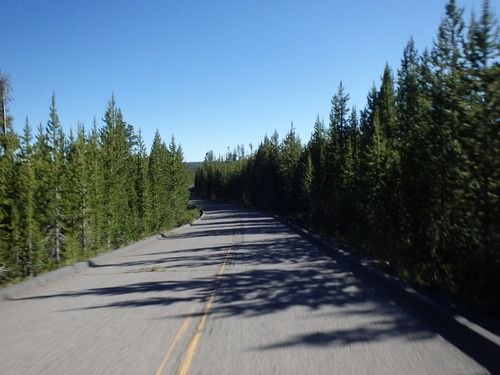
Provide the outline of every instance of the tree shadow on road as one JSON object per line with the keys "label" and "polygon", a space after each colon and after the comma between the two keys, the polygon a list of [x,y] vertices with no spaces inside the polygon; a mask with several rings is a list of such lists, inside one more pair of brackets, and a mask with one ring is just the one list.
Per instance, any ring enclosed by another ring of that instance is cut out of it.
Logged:
{"label": "tree shadow on road", "polygon": [[[164,253],[158,251],[140,255],[143,259],[104,264],[109,267],[133,267],[161,266],[166,268],[163,280],[133,283],[120,286],[108,286],[48,295],[29,297],[24,299],[75,298],[87,296],[103,296],[102,303],[79,308],[85,310],[139,308],[155,306],[164,307],[179,303],[206,301],[216,291],[216,298],[210,313],[210,319],[223,319],[229,317],[250,318],[274,314],[294,308],[300,308],[312,314],[335,314],[338,319],[352,317],[357,324],[348,327],[290,335],[289,339],[260,347],[259,350],[269,350],[300,345],[321,346],[339,346],[382,341],[394,338],[408,341],[429,339],[437,335],[436,330],[413,314],[393,303],[388,292],[374,286],[367,280],[290,230],[285,224],[257,213],[249,213],[243,217],[235,212],[218,211],[220,223],[209,223],[199,231],[190,231],[168,240],[173,242],[188,238],[211,236],[232,236],[236,233],[242,240],[236,242],[223,274],[216,279],[215,274],[225,259],[228,245],[195,248],[187,250],[170,250]],[[214,271],[210,276],[182,277],[176,271],[196,270],[201,267],[212,267]],[[487,368],[493,369],[492,364],[473,348],[462,345],[461,349]],[[227,225],[235,222],[225,215],[233,215],[241,220],[237,230]],[[183,316],[166,314],[165,318],[178,318]],[[201,310],[191,316],[201,316],[205,312]],[[450,334],[447,339],[460,345]]]}

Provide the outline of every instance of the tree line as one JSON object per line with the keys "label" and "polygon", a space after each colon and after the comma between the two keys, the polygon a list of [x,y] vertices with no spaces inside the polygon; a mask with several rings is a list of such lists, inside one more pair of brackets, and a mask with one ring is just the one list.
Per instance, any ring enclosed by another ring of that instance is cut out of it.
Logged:
{"label": "tree line", "polygon": [[148,155],[141,133],[125,122],[113,96],[108,103],[103,119],[103,126],[99,128],[95,119],[88,133],[82,124],[65,135],[61,124],[53,94],[46,126],[40,123],[35,135],[27,118],[21,135],[12,130],[12,117],[7,113],[11,92],[9,76],[0,72],[1,115],[0,150],[0,284],[12,282],[119,247],[173,227],[189,219],[188,200],[188,177],[183,158],[182,148],[176,144],[174,137],[167,146],[157,130]]}
{"label": "tree line", "polygon": [[196,175],[196,190],[202,197],[239,203],[282,214],[316,231],[351,245],[363,254],[377,259],[387,268],[401,277],[431,290],[445,291],[486,311],[500,314],[500,77],[498,24],[486,0],[479,18],[472,14],[467,25],[463,18],[463,10],[450,0],[432,48],[419,53],[411,39],[404,49],[401,64],[396,73],[386,64],[379,87],[374,86],[368,93],[366,107],[359,112],[349,106],[350,97],[341,82],[331,101],[331,110],[328,125],[317,116],[310,140],[302,144],[293,126],[281,141],[276,131],[271,137],[266,136],[254,153],[245,156],[242,146],[222,157],[215,158],[210,151]]}

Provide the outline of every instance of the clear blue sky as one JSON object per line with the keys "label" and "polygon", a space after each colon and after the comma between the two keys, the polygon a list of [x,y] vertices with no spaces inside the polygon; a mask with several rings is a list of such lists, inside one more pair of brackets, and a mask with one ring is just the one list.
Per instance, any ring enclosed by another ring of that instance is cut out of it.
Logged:
{"label": "clear blue sky", "polygon": [[[358,111],[365,106],[366,95],[374,83],[378,85],[386,62],[396,71],[409,38],[413,37],[419,51],[431,46],[441,19],[444,15],[446,0],[159,0],[1,0],[2,18],[0,69],[11,76],[14,100],[9,104],[15,130],[20,133],[27,117],[34,129],[47,122],[51,97],[54,90],[60,120],[67,133],[80,122],[90,129],[95,116],[99,126],[109,99],[113,93],[126,121],[142,131],[149,150],[156,128],[167,143],[173,134],[182,147],[186,161],[202,161],[208,149],[222,155],[242,143],[248,151],[249,142],[256,148],[266,134],[271,135],[276,129],[282,138],[293,123],[303,142],[309,140],[317,114],[328,122],[331,98],[341,80]],[[466,8],[464,19],[468,22],[472,8],[479,14],[483,0],[457,0],[457,4]],[[491,0],[492,9],[498,15],[500,0]]]}

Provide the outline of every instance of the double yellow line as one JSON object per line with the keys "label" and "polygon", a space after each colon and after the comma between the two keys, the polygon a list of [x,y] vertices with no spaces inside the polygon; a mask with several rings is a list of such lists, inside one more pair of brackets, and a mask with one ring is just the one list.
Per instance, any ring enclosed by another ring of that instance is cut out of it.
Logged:
{"label": "double yellow line", "polygon": [[[228,262],[232,252],[234,249],[234,245],[227,249],[224,260],[219,269],[216,275],[215,283],[208,300],[205,306],[204,311],[193,338],[189,345],[185,356],[178,373],[180,375],[186,375],[191,365],[193,357],[200,339],[201,334],[204,328],[211,309],[220,284],[220,281]],[[161,375],[161,374],[171,355],[175,346],[184,333],[187,329],[192,319],[192,315],[194,311],[195,307],[193,306],[174,339],[174,340],[168,349],[155,375]],[[239,219],[237,219],[238,224],[233,235],[233,240],[234,242],[238,230],[241,226],[240,225]]]}

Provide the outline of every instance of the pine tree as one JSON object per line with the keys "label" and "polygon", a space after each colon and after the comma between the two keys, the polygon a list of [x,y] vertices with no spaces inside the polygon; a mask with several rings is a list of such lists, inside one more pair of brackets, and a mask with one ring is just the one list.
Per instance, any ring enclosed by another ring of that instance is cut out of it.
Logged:
{"label": "pine tree", "polygon": [[361,145],[365,153],[370,146],[374,131],[373,125],[374,121],[374,117],[376,109],[378,97],[378,91],[374,83],[367,96],[367,103],[364,110],[361,111],[360,116],[360,129],[362,136],[361,141]]}
{"label": "pine tree", "polygon": [[310,226],[314,200],[313,191],[313,187],[314,171],[312,159],[310,151],[306,148],[302,153],[297,170],[297,179],[298,183],[297,194],[297,215],[298,219]]}
{"label": "pine tree", "polygon": [[317,208],[324,206],[321,203],[325,197],[324,190],[326,175],[326,151],[327,143],[326,132],[324,124],[317,114],[313,132],[306,148],[308,154],[310,154],[312,166],[312,178],[311,193],[314,197],[310,198],[315,202],[308,213],[308,225],[313,225],[316,221],[321,222],[321,217],[324,211]]}
{"label": "pine tree", "polygon": [[[473,213],[474,220],[470,220],[470,226],[475,227],[477,232],[470,231],[474,241],[474,251],[468,251],[468,267],[472,272],[467,276],[467,283],[472,278],[476,282],[475,294],[494,294],[497,301],[500,297],[500,239],[498,234],[500,230],[500,212],[499,208],[500,186],[500,133],[498,129],[498,120],[500,116],[499,98],[500,66],[498,60],[500,53],[499,29],[496,20],[490,10],[489,1],[485,0],[483,6],[481,17],[477,20],[473,13],[465,44],[466,66],[466,102],[468,110],[464,121],[467,125],[463,132],[462,143],[464,151],[467,155],[468,167],[467,171],[471,179],[467,193],[468,206]],[[476,269],[472,271],[471,263],[476,265]],[[500,304],[493,308],[500,311]],[[479,273],[481,277],[474,276]]]}
{"label": "pine tree", "polygon": [[36,141],[34,145],[33,165],[35,177],[37,182],[36,189],[34,193],[35,197],[35,217],[42,234],[40,245],[39,257],[42,271],[46,265],[53,263],[53,260],[50,258],[53,248],[52,244],[48,241],[47,233],[50,226],[50,222],[52,203],[48,204],[50,199],[52,199],[53,189],[52,161],[51,154],[51,149],[48,136],[46,131],[46,127],[40,123],[38,127],[38,131],[35,137]]}
{"label": "pine tree", "polygon": [[500,42],[498,28],[489,8],[489,2],[485,0],[481,17],[478,22],[473,15],[466,45],[468,75],[467,76],[470,81],[470,88],[468,96],[471,110],[467,119],[471,129],[466,134],[469,145],[467,150],[473,165],[471,171],[477,184],[475,195],[480,208],[478,214],[481,218],[481,231],[482,243],[485,249],[489,249],[491,245],[493,213],[491,208],[496,206],[491,200],[499,195],[494,193],[493,179],[493,173],[499,169],[499,148],[494,147],[498,142],[499,135],[498,126],[498,107],[495,109],[495,98],[498,94],[498,68],[499,64],[496,59],[500,56]]}
{"label": "pine tree", "polygon": [[395,249],[394,239],[397,238],[400,230],[398,217],[400,200],[397,194],[399,181],[397,176],[398,164],[396,129],[394,84],[390,67],[386,65],[382,78],[382,82],[379,92],[375,88],[370,92],[367,107],[362,114],[362,135],[360,139],[360,146],[364,159],[359,165],[361,189],[356,193],[363,197],[360,204],[361,209],[364,213],[364,229],[369,235],[370,248],[377,251],[378,255],[389,261],[394,257]]}
{"label": "pine tree", "polygon": [[328,131],[327,155],[326,168],[327,181],[326,192],[327,197],[326,204],[327,215],[331,217],[331,229],[333,233],[338,232],[345,213],[346,197],[345,198],[346,186],[345,163],[346,158],[349,129],[349,113],[348,102],[350,98],[344,89],[342,82],[340,82],[337,92],[332,99],[332,107],[330,115],[330,125]]}
{"label": "pine tree", "polygon": [[107,222],[107,231],[106,235],[108,248],[115,248],[130,241],[133,236],[131,229],[133,226],[133,213],[130,202],[133,186],[130,175],[131,159],[130,129],[123,119],[122,113],[120,109],[116,107],[116,103],[113,94],[105,113],[103,120],[105,125],[100,131],[100,151],[104,175],[104,206],[105,218]]}
{"label": "pine tree", "polygon": [[89,178],[87,167],[88,163],[86,159],[86,137],[83,125],[79,124],[76,139],[71,132],[69,139],[67,158],[66,189],[66,195],[67,216],[66,225],[68,230],[68,234],[73,242],[71,251],[74,259],[76,260],[85,255],[90,247],[91,239],[89,223],[89,214],[88,191]]}
{"label": "pine tree", "polygon": [[12,127],[11,129],[12,118],[9,114],[8,107],[8,103],[12,100],[11,95],[11,82],[9,74],[4,74],[0,69],[0,123],[1,145],[4,153],[6,153],[8,145],[9,140],[8,138],[10,133],[12,136]]}
{"label": "pine tree", "polygon": [[400,194],[400,156],[398,150],[399,139],[397,137],[399,132],[396,126],[396,96],[394,86],[394,81],[391,68],[386,64],[382,78],[381,86],[377,102],[377,113],[379,116],[379,120],[381,135],[383,139],[384,149],[381,149],[383,161],[381,168],[382,195],[377,200],[374,204],[379,205],[382,212],[382,217],[381,224],[386,227],[377,234],[378,238],[383,239],[382,245],[388,258],[392,260],[396,258],[397,250],[401,236],[402,229],[401,224],[402,220],[401,213],[403,204]]}
{"label": "pine tree", "polygon": [[168,167],[169,159],[168,149],[162,140],[158,130],[157,130],[154,138],[149,157],[148,171],[149,173],[150,199],[150,226],[155,231],[165,230],[170,223],[172,218],[169,208],[169,192],[168,187],[169,181],[169,177],[166,172]]}
{"label": "pine tree", "polygon": [[342,231],[346,237],[354,241],[359,237],[357,233],[361,230],[360,207],[360,191],[359,187],[360,183],[360,163],[361,141],[359,128],[358,113],[354,106],[351,110],[348,122],[348,128],[346,150],[344,162],[345,194],[345,203],[344,207],[345,213],[342,225]]}
{"label": "pine tree", "polygon": [[432,211],[431,219],[434,243],[431,247],[435,249],[431,263],[435,273],[433,278],[453,283],[455,275],[460,274],[459,270],[463,265],[466,238],[468,234],[466,229],[468,212],[464,199],[464,188],[468,183],[468,176],[464,173],[467,169],[467,162],[460,140],[460,136],[463,131],[464,109],[462,105],[464,98],[464,73],[463,34],[464,24],[462,20],[463,9],[457,7],[454,0],[450,0],[446,7],[446,15],[440,26],[437,40],[431,53],[432,71],[431,81],[432,93],[432,119],[428,135],[434,141],[430,144],[432,156],[430,169],[434,170],[434,175],[430,176],[433,188],[430,196]]}
{"label": "pine tree", "polygon": [[396,140],[396,131],[395,126],[396,114],[394,82],[391,68],[386,64],[382,78],[382,81],[379,93],[377,97],[376,105],[376,109],[379,115],[379,119],[385,139],[392,143]]}
{"label": "pine tree", "polygon": [[19,141],[17,136],[12,129],[12,118],[9,114],[8,107],[8,103],[11,99],[10,77],[0,71],[0,107],[1,111],[0,122],[1,127],[0,136],[0,242],[0,280],[18,276],[19,254],[19,248],[12,244],[19,239],[19,220],[16,203],[16,186],[11,182],[16,181],[16,152],[19,146]]}
{"label": "pine tree", "polygon": [[213,161],[213,152],[209,150],[206,154],[203,162],[196,172],[195,177],[195,189],[197,194],[201,197],[210,199],[209,186],[209,179],[210,169],[211,169],[210,165]]}
{"label": "pine tree", "polygon": [[64,219],[65,221],[64,203],[63,199],[65,159],[65,137],[59,119],[56,107],[55,94],[53,94],[50,109],[50,118],[47,124],[47,129],[48,149],[50,161],[48,165],[50,187],[46,199],[47,208],[47,213],[45,229],[46,242],[50,252],[50,258],[58,265],[61,261],[62,254],[64,250],[65,236]]}
{"label": "pine tree", "polygon": [[172,213],[172,220],[168,225],[173,226],[180,224],[180,215],[186,208],[189,200],[188,181],[188,177],[183,158],[182,148],[176,145],[174,136],[172,136],[168,149],[168,153],[169,155],[166,172],[168,175],[168,186],[170,203],[168,206]]}
{"label": "pine tree", "polygon": [[430,259],[432,255],[428,252],[432,247],[432,242],[428,235],[431,218],[429,210],[429,198],[431,194],[430,177],[433,173],[430,161],[432,157],[430,144],[433,140],[428,136],[431,108],[431,94],[425,91],[430,73],[430,69],[426,64],[429,60],[426,51],[421,59],[418,55],[412,39],[405,48],[398,76],[398,87],[396,98],[397,117],[396,115],[398,141],[396,148],[400,158],[400,188],[401,199],[404,203],[401,208],[401,223],[402,229],[399,253],[399,262],[404,274],[414,279],[421,277],[425,272],[420,265],[425,263],[424,259]]}
{"label": "pine tree", "polygon": [[136,185],[135,189],[137,193],[138,228],[139,234],[143,236],[150,231],[148,224],[148,210],[150,199],[150,192],[148,176],[148,157],[142,135],[141,131],[139,131],[137,142],[138,144],[138,151],[135,156],[136,172]]}
{"label": "pine tree", "polygon": [[[128,243],[139,238],[141,232],[139,218],[138,194],[136,190],[137,184],[137,180],[139,176],[137,169],[137,164],[135,163],[139,150],[138,137],[133,126],[131,124],[125,123],[125,131],[128,148],[125,164],[127,168],[126,171],[126,183],[125,188],[127,200],[125,202],[127,209],[128,216],[126,235],[126,242]],[[121,109],[120,112],[120,117],[121,115]]]}
{"label": "pine tree", "polygon": [[281,188],[283,196],[283,205],[280,209],[287,214],[294,214],[298,211],[297,202],[297,198],[299,183],[299,174],[298,169],[302,151],[302,147],[300,139],[296,134],[292,123],[289,131],[286,135],[282,142],[280,149],[279,169],[280,179],[283,182]]}
{"label": "pine tree", "polygon": [[271,138],[266,135],[263,141],[259,146],[255,154],[255,159],[253,164],[252,179],[254,182],[252,192],[252,200],[256,206],[265,209],[274,210],[278,212],[282,206],[282,197],[280,193],[281,183],[279,173],[279,136],[276,130]]}
{"label": "pine tree", "polygon": [[420,105],[419,100],[421,93],[419,78],[419,61],[418,52],[415,47],[413,39],[410,40],[404,50],[403,57],[401,61],[401,66],[397,74],[398,76],[396,100],[397,116],[397,138],[402,140],[406,138],[408,134],[414,127],[419,125],[418,123],[420,115]]}
{"label": "pine tree", "polygon": [[88,248],[95,254],[107,244],[106,227],[105,193],[106,185],[104,179],[104,169],[102,153],[100,146],[100,138],[96,120],[94,118],[92,130],[87,138],[86,155],[87,184],[88,220]]}
{"label": "pine tree", "polygon": [[21,139],[21,144],[19,156],[18,172],[17,173],[18,177],[17,181],[18,189],[17,204],[19,208],[20,224],[19,222],[20,234],[20,254],[22,269],[22,274],[24,277],[35,276],[41,269],[39,262],[39,245],[41,241],[41,235],[35,212],[36,207],[35,194],[38,185],[35,174],[34,161],[34,149],[32,143],[31,127],[27,118]]}
{"label": "pine tree", "polygon": [[313,168],[314,180],[314,190],[318,189],[320,185],[325,173],[325,169],[326,147],[327,144],[325,127],[323,121],[321,121],[318,114],[315,123],[313,132],[309,141],[307,147],[311,155],[311,160]]}

